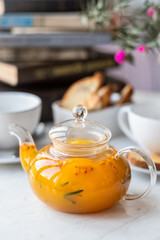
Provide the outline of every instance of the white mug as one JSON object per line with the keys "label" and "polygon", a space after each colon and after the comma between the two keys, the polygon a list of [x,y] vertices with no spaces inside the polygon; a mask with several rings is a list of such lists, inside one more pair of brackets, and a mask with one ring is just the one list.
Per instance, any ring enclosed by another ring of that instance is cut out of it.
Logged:
{"label": "white mug", "polygon": [[137,142],[142,147],[149,152],[156,153],[160,154],[160,101],[159,103],[155,103],[151,102],[153,103],[144,103],[134,104],[130,106],[126,106],[121,108],[118,114],[118,122],[121,129],[129,138]]}

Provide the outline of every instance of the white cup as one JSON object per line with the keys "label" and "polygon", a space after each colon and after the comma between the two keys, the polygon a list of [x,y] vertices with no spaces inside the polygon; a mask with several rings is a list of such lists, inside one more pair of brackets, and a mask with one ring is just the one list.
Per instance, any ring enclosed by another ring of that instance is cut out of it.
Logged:
{"label": "white cup", "polygon": [[36,95],[23,92],[1,92],[0,95],[0,150],[9,149],[10,149],[14,148],[18,146],[18,142],[17,139],[9,134],[8,123],[13,122],[22,126],[29,130],[31,134],[33,134],[40,120],[41,113],[42,103],[41,99],[37,96]]}
{"label": "white cup", "polygon": [[134,104],[130,106],[122,107],[119,112],[118,115],[118,122],[121,129],[129,138],[135,141],[148,152],[156,153],[160,153],[160,101],[159,103],[155,103],[151,102],[153,103],[144,103]]}

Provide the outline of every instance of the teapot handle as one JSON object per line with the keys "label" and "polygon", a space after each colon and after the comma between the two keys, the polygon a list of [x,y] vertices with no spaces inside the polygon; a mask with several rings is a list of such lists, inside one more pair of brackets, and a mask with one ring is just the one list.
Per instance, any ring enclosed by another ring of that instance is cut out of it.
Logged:
{"label": "teapot handle", "polygon": [[151,190],[155,184],[156,182],[157,176],[156,167],[153,161],[150,156],[141,149],[138,147],[126,147],[116,153],[115,158],[119,157],[129,152],[136,153],[140,155],[145,161],[148,167],[150,175],[150,182],[148,187],[147,188],[143,193],[139,194],[126,194],[123,199],[126,200],[135,200],[141,198],[142,198],[148,194]]}

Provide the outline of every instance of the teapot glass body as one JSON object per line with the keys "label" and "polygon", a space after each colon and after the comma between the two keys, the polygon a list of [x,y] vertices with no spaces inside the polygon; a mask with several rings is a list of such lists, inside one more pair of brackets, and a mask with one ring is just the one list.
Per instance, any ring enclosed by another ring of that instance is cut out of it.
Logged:
{"label": "teapot glass body", "polygon": [[[33,190],[38,197],[40,199],[48,205],[58,210],[66,212],[77,213],[86,213],[93,212],[105,209],[111,206],[121,199],[125,196],[130,183],[131,175],[130,167],[126,159],[122,156],[116,157],[117,151],[112,147],[108,145],[101,146],[94,144],[94,148],[89,141],[81,139],[72,139],[70,143],[62,143],[62,147],[51,144],[45,147],[36,154],[35,146],[26,143],[22,144],[20,150],[21,160],[23,167],[27,166],[26,160],[28,155],[34,157],[30,161],[30,165],[28,171],[29,181]],[[77,144],[79,145],[83,145],[82,151],[76,151]]]}
{"label": "teapot glass body", "polygon": [[[75,213],[87,213],[99,211],[107,208],[111,206],[121,199],[132,200],[143,197],[149,193],[156,181],[156,170],[155,165],[151,158],[142,149],[135,147],[128,147],[118,151],[113,147],[109,145],[111,134],[110,130],[96,122],[84,119],[87,115],[87,109],[83,106],[79,105],[74,108],[73,113],[75,119],[63,122],[50,129],[49,136],[53,143],[37,151],[35,144],[32,137],[28,131],[22,127],[12,123],[8,126],[10,134],[16,136],[19,141],[21,163],[24,169],[28,174],[31,187],[39,199],[55,209],[66,212]],[[131,152],[139,154],[145,160],[150,172],[150,183],[147,189],[141,194],[127,194],[131,178],[131,171],[130,166],[125,156],[127,152]]]}

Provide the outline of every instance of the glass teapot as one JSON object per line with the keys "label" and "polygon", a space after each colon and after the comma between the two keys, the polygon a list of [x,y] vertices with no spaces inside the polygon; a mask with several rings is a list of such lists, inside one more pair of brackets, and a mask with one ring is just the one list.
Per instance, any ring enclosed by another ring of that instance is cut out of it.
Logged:
{"label": "glass teapot", "polygon": [[[63,122],[51,128],[49,134],[52,144],[48,145],[37,151],[34,141],[29,132],[23,128],[13,123],[9,124],[9,132],[18,138],[20,147],[20,153],[21,163],[24,169],[28,174],[31,187],[38,198],[48,205],[60,211],[75,213],[87,213],[94,212],[105,209],[111,206],[121,199],[128,200],[134,200],[145,196],[152,188],[156,181],[156,170],[155,165],[151,158],[143,151],[136,147],[128,147],[118,151],[114,147],[109,145],[111,134],[110,130],[96,122],[92,121],[86,119],[87,113],[87,109],[81,105],[76,105],[73,110],[74,119]],[[127,193],[131,178],[131,171],[130,166],[124,155],[128,152],[138,153],[147,163],[150,173],[150,184],[144,193],[131,195]]]}

